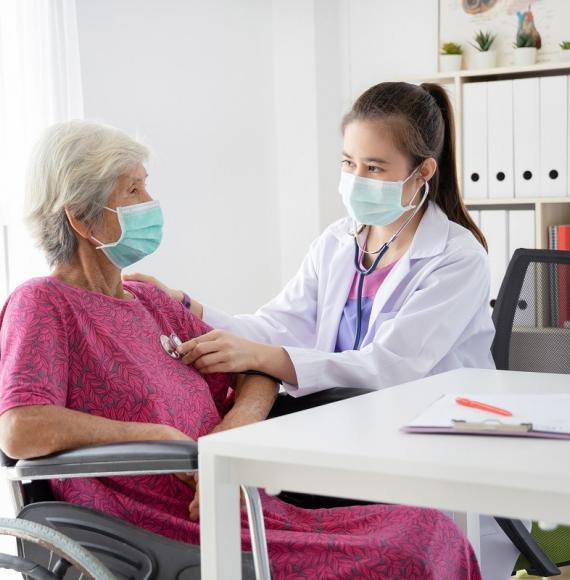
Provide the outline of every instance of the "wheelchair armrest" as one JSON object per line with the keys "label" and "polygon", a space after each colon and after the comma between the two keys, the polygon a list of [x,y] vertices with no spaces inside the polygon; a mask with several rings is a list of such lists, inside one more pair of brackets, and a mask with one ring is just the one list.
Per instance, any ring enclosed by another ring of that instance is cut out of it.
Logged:
{"label": "wheelchair armrest", "polygon": [[198,444],[193,441],[142,441],[90,446],[57,453],[35,459],[19,460],[13,466],[4,468],[7,478],[12,481],[50,479],[64,479],[73,478],[157,474],[195,471],[198,467]]}

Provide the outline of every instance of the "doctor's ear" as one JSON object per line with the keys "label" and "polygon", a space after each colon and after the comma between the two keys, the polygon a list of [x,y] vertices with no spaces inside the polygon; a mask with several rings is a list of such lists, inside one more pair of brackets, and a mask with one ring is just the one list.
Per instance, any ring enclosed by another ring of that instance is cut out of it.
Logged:
{"label": "doctor's ear", "polygon": [[437,169],[437,161],[433,158],[428,158],[423,161],[417,173],[417,177],[425,183],[431,179],[435,173]]}
{"label": "doctor's ear", "polygon": [[74,217],[67,206],[65,206],[64,210],[66,214],[68,222],[73,231],[78,235],[83,238],[88,239],[91,237],[91,230],[89,226],[83,222]]}

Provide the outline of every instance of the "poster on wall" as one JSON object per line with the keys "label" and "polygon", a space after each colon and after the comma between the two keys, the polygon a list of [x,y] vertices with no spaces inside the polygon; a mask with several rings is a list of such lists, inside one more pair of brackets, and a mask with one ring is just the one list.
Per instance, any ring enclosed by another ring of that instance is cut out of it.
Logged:
{"label": "poster on wall", "polygon": [[453,42],[461,45],[464,53],[464,61],[463,68],[474,68],[474,58],[477,50],[471,43],[476,44],[475,37],[479,31],[488,32],[496,36],[493,47],[496,52],[497,66],[511,66],[515,64],[514,44],[522,32],[524,37],[529,18],[524,16],[530,10],[530,30],[531,38],[537,30],[540,36],[540,48],[537,52],[536,62],[540,63],[547,62],[551,63],[563,60],[567,51],[562,51],[560,47],[561,42],[570,41],[570,0],[494,0],[440,0],[439,21],[439,34],[440,46],[447,42]]}

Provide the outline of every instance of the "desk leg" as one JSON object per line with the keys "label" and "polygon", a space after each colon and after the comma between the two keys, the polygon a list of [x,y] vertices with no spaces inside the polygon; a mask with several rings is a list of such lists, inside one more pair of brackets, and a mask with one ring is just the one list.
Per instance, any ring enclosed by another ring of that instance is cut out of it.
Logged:
{"label": "desk leg", "polygon": [[228,482],[228,467],[224,459],[201,451],[199,455],[200,495],[200,533],[201,555],[201,578],[209,580],[241,580],[241,546],[240,529],[239,486]]}
{"label": "desk leg", "polygon": [[458,526],[464,533],[472,546],[478,561],[481,565],[480,515],[473,513],[454,512],[453,519]]}

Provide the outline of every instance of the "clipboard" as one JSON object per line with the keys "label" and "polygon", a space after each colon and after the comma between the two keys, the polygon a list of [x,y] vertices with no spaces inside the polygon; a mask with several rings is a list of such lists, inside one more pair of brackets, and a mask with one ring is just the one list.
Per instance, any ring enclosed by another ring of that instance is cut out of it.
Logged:
{"label": "clipboard", "polygon": [[[402,427],[402,431],[409,433],[426,433],[449,434],[507,436],[559,439],[570,439],[570,391],[569,394],[539,395],[516,395],[478,394],[474,395],[456,394],[444,395],[436,400],[411,422]],[[499,416],[484,410],[460,406],[454,401],[459,396],[473,399],[512,411],[512,417]]]}

